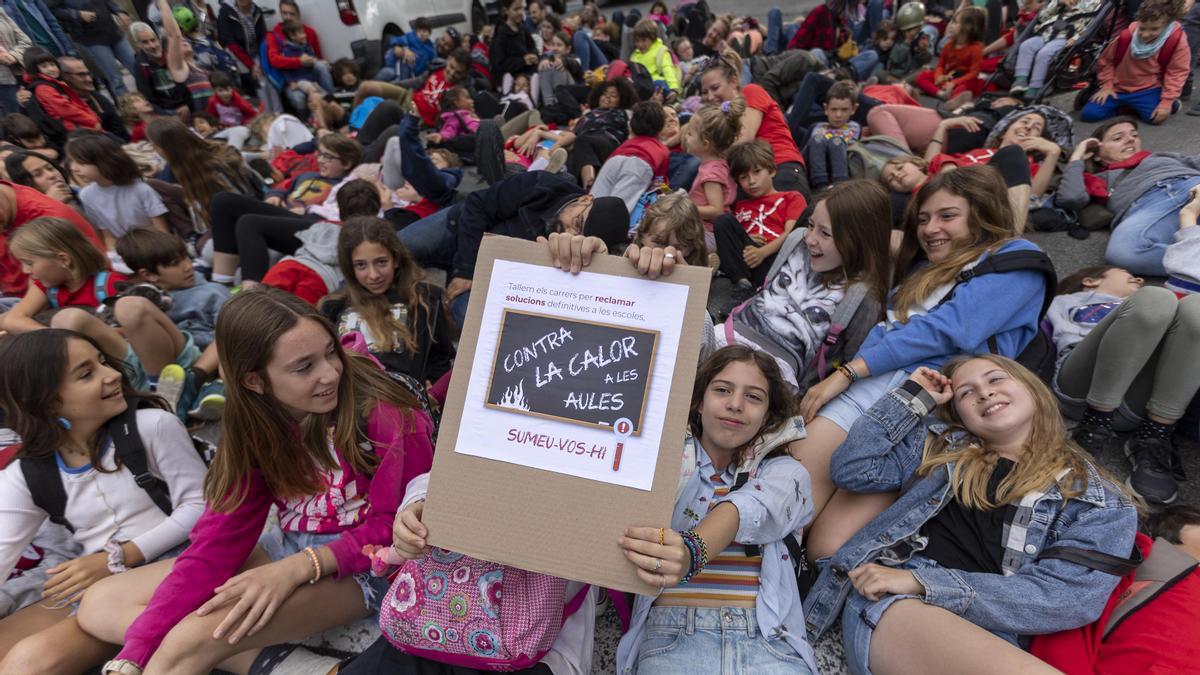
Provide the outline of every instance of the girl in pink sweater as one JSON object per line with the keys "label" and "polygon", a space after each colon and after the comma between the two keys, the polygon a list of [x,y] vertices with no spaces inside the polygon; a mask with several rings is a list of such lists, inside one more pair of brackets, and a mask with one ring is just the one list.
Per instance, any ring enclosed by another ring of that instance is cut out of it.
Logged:
{"label": "girl in pink sweater", "polygon": [[[85,597],[78,620],[85,631],[107,642],[125,645],[116,659],[105,666],[104,673],[206,673],[215,668],[246,673],[265,646],[289,642],[373,615],[387,587],[385,579],[371,577],[364,546],[390,546],[392,521],[408,481],[432,467],[431,424],[414,399],[373,363],[356,333],[339,341],[333,327],[310,305],[286,292],[264,288],[239,294],[226,304],[216,326],[216,341],[228,387],[220,447],[205,484],[206,510],[191,532],[191,544],[176,561],[147,566],[93,587]],[[277,506],[281,531],[262,533],[271,505]]]}

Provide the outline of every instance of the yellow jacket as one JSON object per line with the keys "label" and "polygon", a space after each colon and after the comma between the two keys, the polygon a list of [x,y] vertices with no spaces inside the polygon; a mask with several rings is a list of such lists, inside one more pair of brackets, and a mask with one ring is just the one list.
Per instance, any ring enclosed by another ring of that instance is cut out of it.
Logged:
{"label": "yellow jacket", "polygon": [[644,66],[649,72],[652,79],[656,81],[664,81],[669,89],[676,91],[680,91],[681,81],[680,69],[676,66],[668,49],[659,37],[645,52],[635,50],[631,56],[630,61]]}

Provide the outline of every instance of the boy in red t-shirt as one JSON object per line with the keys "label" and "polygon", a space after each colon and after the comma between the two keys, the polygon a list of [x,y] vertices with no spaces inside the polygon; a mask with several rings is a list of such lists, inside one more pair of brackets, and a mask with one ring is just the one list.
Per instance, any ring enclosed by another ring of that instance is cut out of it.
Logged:
{"label": "boy in red t-shirt", "polygon": [[730,213],[719,217],[714,223],[714,231],[721,272],[728,276],[742,292],[761,287],[777,252],[807,206],[805,198],[798,192],[779,192],[774,189],[775,157],[768,143],[758,140],[736,144],[729,150],[727,156],[730,172],[748,198],[734,203]]}
{"label": "boy in red t-shirt", "polygon": [[656,177],[663,181],[668,174],[667,168],[670,152],[658,137],[665,124],[665,114],[661,105],[652,101],[642,101],[633,106],[630,122],[631,137],[616,148],[602,166],[594,181],[590,192],[593,197],[615,196],[621,198],[632,213],[640,197],[651,188]]}

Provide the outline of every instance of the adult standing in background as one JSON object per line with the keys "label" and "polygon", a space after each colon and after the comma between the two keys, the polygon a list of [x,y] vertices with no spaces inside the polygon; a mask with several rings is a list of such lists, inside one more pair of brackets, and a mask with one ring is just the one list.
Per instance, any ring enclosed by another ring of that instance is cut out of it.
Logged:
{"label": "adult standing in background", "polygon": [[251,0],[232,0],[228,4],[222,3],[218,12],[217,25],[218,41],[240,61],[246,70],[243,74],[243,89],[252,90],[261,86],[266,86],[261,68],[258,63],[258,58],[260,46],[267,35],[263,10]]}
{"label": "adult standing in background", "polygon": [[42,0],[0,0],[0,6],[16,24],[30,39],[32,43],[45,49],[55,56],[76,55],[75,44],[63,31],[58,21]]}
{"label": "adult standing in background", "polygon": [[[266,36],[267,44],[267,57],[269,65],[277,70],[293,70],[311,66],[321,87],[328,93],[332,93],[335,87],[329,65],[324,59],[317,32],[310,26],[302,22],[299,8],[295,0],[279,0],[279,21]],[[282,29],[283,24],[289,20],[300,23],[306,35],[307,44],[312,47],[315,57],[313,61],[311,56],[291,57],[282,54],[285,38]]]}
{"label": "adult standing in background", "polygon": [[33,45],[31,40],[4,10],[0,8],[0,109],[4,114],[19,113],[20,109],[16,94],[20,87],[18,70],[25,50]]}
{"label": "adult standing in background", "polygon": [[121,29],[130,25],[131,17],[110,0],[47,0],[47,5],[78,47],[85,51],[103,74],[114,97],[124,95],[128,90],[121,75],[118,62],[132,74],[135,66],[134,50],[127,41]]}

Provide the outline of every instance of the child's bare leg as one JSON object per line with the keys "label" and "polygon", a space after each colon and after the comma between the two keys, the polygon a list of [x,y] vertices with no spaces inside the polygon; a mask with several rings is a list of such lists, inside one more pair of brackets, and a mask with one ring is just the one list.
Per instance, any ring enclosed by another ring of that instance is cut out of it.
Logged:
{"label": "child's bare leg", "polygon": [[[103,642],[83,631],[74,617],[67,617],[54,624],[22,640],[9,650],[0,664],[0,675],[24,675],[28,673],[38,673],[66,675],[75,675],[97,666],[117,653],[118,649],[115,645]],[[25,609],[41,608],[36,605]]]}
{"label": "child's bare leg", "polygon": [[118,360],[125,360],[129,345],[120,332],[104,323],[93,313],[77,308],[66,308],[55,314],[51,321],[51,327],[74,331],[85,335],[95,340],[105,354],[111,358]]}
{"label": "child's bare leg", "polygon": [[114,306],[114,314],[119,324],[123,327],[127,340],[140,360],[148,375],[156,375],[166,366],[173,363],[185,344],[185,339],[173,322],[151,301],[141,297],[132,296],[119,299]]}
{"label": "child's bare leg", "polygon": [[870,671],[879,675],[918,673],[925,675],[956,675],[967,671],[977,675],[1019,673],[1031,675],[1060,672],[1030,654],[945,609],[913,599],[904,599],[895,603],[885,611],[872,635],[869,651]]}
{"label": "child's bare leg", "polygon": [[35,604],[17,611],[0,621],[0,655],[7,655],[14,646],[26,638],[51,627],[70,616],[70,608],[51,609]]}

